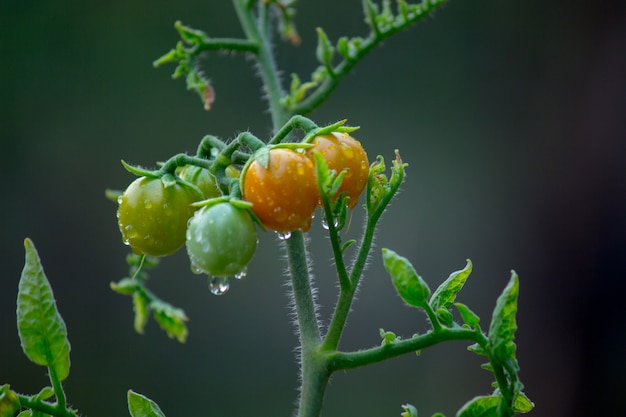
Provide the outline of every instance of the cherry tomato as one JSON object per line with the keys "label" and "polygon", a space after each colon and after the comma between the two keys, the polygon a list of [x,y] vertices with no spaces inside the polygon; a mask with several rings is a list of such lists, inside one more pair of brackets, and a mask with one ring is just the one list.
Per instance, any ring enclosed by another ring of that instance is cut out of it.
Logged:
{"label": "cherry tomato", "polygon": [[119,227],[125,244],[129,244],[135,253],[157,256],[169,255],[175,252],[184,244],[187,222],[196,209],[190,205],[201,198],[198,193],[190,188],[174,183],[166,187],[161,179],[157,178],[140,177],[133,181],[118,199],[119,205],[117,214]]}
{"label": "cherry tomato", "polygon": [[220,277],[226,277],[239,274],[244,271],[254,254],[258,239],[254,222],[246,210],[234,206],[228,201],[200,208],[189,221],[186,236],[186,247],[193,270],[197,272],[203,272],[211,276]]}
{"label": "cherry tomato", "polygon": [[217,185],[215,177],[206,169],[192,165],[187,165],[179,169],[178,174],[181,179],[197,186],[203,193],[205,199],[213,198],[222,195],[221,191]]}
{"label": "cherry tomato", "polygon": [[269,151],[268,167],[264,168],[258,160],[254,160],[247,166],[242,174],[242,195],[244,199],[252,203],[252,210],[266,228],[279,232],[288,232],[299,229],[305,231],[310,228],[312,216],[318,204],[319,198],[314,162],[303,153],[295,150],[284,148],[274,148]]}
{"label": "cherry tomato", "polygon": [[313,151],[315,150],[321,153],[324,157],[330,169],[339,173],[345,169],[346,173],[337,194],[345,191],[349,197],[348,207],[353,208],[356,206],[359,197],[367,185],[369,172],[369,164],[367,155],[360,143],[348,134],[344,133],[332,133],[330,134],[317,136],[310,142],[316,146],[307,150],[307,155],[313,158]]}

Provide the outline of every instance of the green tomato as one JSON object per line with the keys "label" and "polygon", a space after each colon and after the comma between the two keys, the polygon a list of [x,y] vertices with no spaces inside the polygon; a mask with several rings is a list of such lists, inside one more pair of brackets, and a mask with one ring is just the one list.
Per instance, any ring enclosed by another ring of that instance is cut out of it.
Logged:
{"label": "green tomato", "polygon": [[226,277],[245,273],[246,267],[252,258],[256,249],[258,238],[254,222],[246,210],[234,206],[228,202],[222,202],[214,205],[202,207],[190,220],[187,228],[186,241],[187,250],[193,271],[216,277]]}
{"label": "green tomato", "polygon": [[210,173],[207,169],[192,165],[187,165],[178,170],[178,174],[181,179],[197,186],[201,190],[204,195],[204,198],[207,199],[221,196],[222,194],[216,182],[214,175]]}
{"label": "green tomato", "polygon": [[141,177],[133,181],[118,199],[119,205],[117,214],[119,227],[125,244],[129,245],[135,253],[153,256],[166,256],[175,252],[185,243],[185,233],[188,220],[193,214],[196,209],[190,204],[201,199],[197,192],[188,187],[175,183],[165,186],[162,180],[158,178]]}

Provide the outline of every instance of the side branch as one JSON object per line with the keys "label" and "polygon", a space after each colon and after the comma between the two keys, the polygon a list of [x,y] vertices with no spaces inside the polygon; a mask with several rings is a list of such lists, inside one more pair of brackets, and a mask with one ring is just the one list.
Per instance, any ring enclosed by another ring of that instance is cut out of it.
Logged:
{"label": "side branch", "polygon": [[452,329],[443,329],[437,332],[430,331],[422,335],[417,336],[410,339],[402,340],[381,346],[354,352],[342,352],[338,351],[331,354],[329,366],[332,371],[352,369],[369,365],[409,353],[418,351],[435,345],[443,342],[455,340],[465,340],[477,343],[484,341],[484,336],[473,329],[459,328]]}
{"label": "side branch", "polygon": [[[308,114],[324,102],[335,89],[343,78],[372,50],[387,38],[422,20],[436,9],[447,2],[447,0],[425,0],[416,5],[408,6],[402,9],[402,13],[394,17],[388,10],[380,14],[376,14],[377,11],[371,0],[364,0],[364,6],[367,20],[373,29],[367,38],[360,40],[359,44],[337,65],[329,68],[329,75],[315,89],[308,97],[307,97],[287,109],[293,114]],[[323,65],[330,65],[324,61]]]}

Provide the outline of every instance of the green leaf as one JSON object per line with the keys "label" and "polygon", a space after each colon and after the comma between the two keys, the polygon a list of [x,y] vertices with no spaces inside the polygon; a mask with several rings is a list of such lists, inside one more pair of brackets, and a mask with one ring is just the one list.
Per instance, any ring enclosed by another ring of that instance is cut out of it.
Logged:
{"label": "green leaf", "polygon": [[422,307],[427,304],[427,300],[430,294],[430,289],[426,283],[417,273],[409,261],[395,252],[386,248],[382,248],[383,258],[383,262],[386,270],[391,276],[393,284],[401,298],[410,306],[418,307]]}
{"label": "green leaf", "polygon": [[514,399],[513,406],[514,411],[521,413],[526,413],[532,410],[535,406],[533,402],[522,392],[518,392]]}
{"label": "green leaf", "polygon": [[505,362],[509,358],[514,358],[515,351],[514,336],[517,326],[516,322],[517,304],[519,289],[519,279],[514,270],[508,284],[498,299],[493,313],[492,320],[490,325],[488,339],[493,353],[501,362]]}
{"label": "green leaf", "polygon": [[24,243],[26,253],[25,258],[25,264],[19,284],[17,303],[17,317],[18,331],[24,353],[33,362],[40,365],[49,367],[52,378],[62,381],[69,375],[70,363],[69,353],[70,347],[65,324],[57,309],[51,287],[45,275],[36,249],[32,241],[27,238]]}
{"label": "green leaf", "polygon": [[329,41],[327,36],[323,29],[319,27],[317,28],[318,40],[318,45],[316,51],[316,56],[319,62],[323,64],[329,68],[334,54],[334,49]]}
{"label": "green leaf", "polygon": [[180,343],[185,343],[188,332],[185,322],[188,319],[182,309],[176,308],[165,302],[158,300],[151,302],[150,306],[154,312],[154,317],[162,329],[167,333],[170,338],[175,337]]}
{"label": "green leaf", "polygon": [[469,307],[462,303],[458,302],[453,303],[458,310],[462,320],[466,324],[472,327],[476,327],[479,324],[480,318],[477,314],[472,311]]}
{"label": "green leaf", "polygon": [[129,390],[127,395],[129,411],[132,417],[165,417],[164,414],[156,403],[148,398],[142,395]]}
{"label": "green leaf", "polygon": [[410,404],[404,404],[402,406],[405,412],[401,413],[401,417],[418,417],[417,409],[412,405]]}
{"label": "green leaf", "polygon": [[497,408],[501,400],[499,396],[477,396],[465,404],[458,412],[456,416],[459,417],[498,417],[497,412]]}
{"label": "green leaf", "polygon": [[440,308],[449,308],[455,300],[457,294],[463,287],[472,270],[472,262],[468,259],[464,269],[454,272],[435,290],[430,300],[430,304],[434,311]]}

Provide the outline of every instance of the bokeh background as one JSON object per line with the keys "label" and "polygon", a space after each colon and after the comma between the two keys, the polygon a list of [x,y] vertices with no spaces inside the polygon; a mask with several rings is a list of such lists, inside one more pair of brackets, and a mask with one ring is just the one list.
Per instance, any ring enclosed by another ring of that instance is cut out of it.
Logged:
{"label": "bokeh background", "polygon": [[[626,391],[626,349],[623,313],[626,259],[626,10],[623,1],[454,1],[425,22],[389,40],[364,60],[313,118],[321,125],[347,117],[371,156],[392,157],[396,147],[411,167],[403,191],[380,224],[377,243],[406,255],[433,288],[471,257],[475,272],[458,298],[475,309],[487,324],[495,301],[514,268],[521,277],[517,339],[522,381],[536,405],[535,417],[621,415]],[[70,402],[88,417],[127,415],[125,394],[129,387],[156,400],[167,415],[230,415],[289,416],[297,396],[296,343],[286,293],[280,244],[272,234],[264,234],[246,282],[236,282],[223,298],[210,295],[205,279],[191,274],[183,251],[163,261],[149,283],[156,293],[188,312],[190,334],[186,345],[169,339],[152,321],[143,336],[133,333],[131,300],[111,292],[109,284],[127,273],[113,203],[104,199],[104,188],[122,188],[132,180],[119,161],[150,166],[180,151],[192,152],[207,132],[227,139],[248,128],[262,138],[270,133],[268,114],[252,64],[244,55],[210,54],[202,65],[214,84],[217,99],[211,112],[204,111],[198,98],[169,77],[174,66],[154,70],[150,63],[178,42],[172,23],[179,19],[214,36],[242,36],[229,1],[188,0],[179,2],[139,0],[98,2],[9,0],[0,3],[0,176],[3,190],[0,206],[0,381],[23,393],[36,393],[47,381],[44,369],[29,362],[21,351],[15,325],[15,297],[23,260],[23,238],[31,237],[38,248],[70,335],[72,371],[65,384]],[[363,369],[335,375],[328,389],[324,416],[398,416],[401,404],[414,403],[422,416],[439,411],[452,415],[471,396],[490,392],[490,377],[460,342]],[[421,314],[401,305],[375,251],[342,343],[344,350],[380,344],[379,327],[406,337],[427,327]],[[314,27],[323,26],[331,38],[366,34],[359,1],[301,0],[297,22],[304,42],[298,49],[276,41],[279,64],[286,77],[294,71],[306,78],[316,65]],[[323,321],[327,322],[337,292],[327,243],[318,222],[310,234]],[[362,214],[355,212],[350,234],[359,235]]]}

